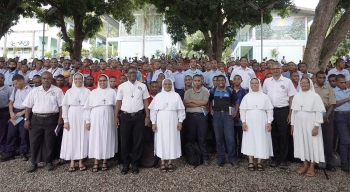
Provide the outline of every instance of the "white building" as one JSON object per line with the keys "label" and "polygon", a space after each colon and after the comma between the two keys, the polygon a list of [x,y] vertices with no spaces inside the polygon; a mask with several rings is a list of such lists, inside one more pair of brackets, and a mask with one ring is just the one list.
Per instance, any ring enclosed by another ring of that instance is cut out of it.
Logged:
{"label": "white building", "polygon": [[[167,26],[163,23],[164,17],[163,15],[156,12],[156,8],[153,7],[147,14],[148,24],[148,28],[145,34],[145,56],[150,57],[155,54],[157,50],[163,53],[168,54],[170,49],[172,46],[172,41],[169,34],[167,32]],[[107,38],[107,42],[110,44],[117,42],[119,58],[123,59],[126,57],[142,57],[143,25],[143,14],[140,12],[135,12],[134,14],[136,19],[134,24],[129,34],[127,32],[123,24],[120,21],[119,30],[119,37],[115,38]]]}
{"label": "white building", "polygon": [[[287,62],[290,61],[297,63],[302,60],[307,40],[309,24],[313,19],[316,10],[305,8],[297,7],[300,11],[296,13],[290,13],[290,17],[282,18],[276,14],[273,14],[273,21],[269,24],[263,24],[263,58],[274,59],[281,62],[282,57],[285,56]],[[246,26],[238,31],[238,34],[235,42],[231,46],[233,53],[230,55],[236,58],[245,56],[249,59],[256,59],[261,62],[261,29],[260,25],[255,27],[250,26]],[[275,57],[272,52],[279,53]]]}

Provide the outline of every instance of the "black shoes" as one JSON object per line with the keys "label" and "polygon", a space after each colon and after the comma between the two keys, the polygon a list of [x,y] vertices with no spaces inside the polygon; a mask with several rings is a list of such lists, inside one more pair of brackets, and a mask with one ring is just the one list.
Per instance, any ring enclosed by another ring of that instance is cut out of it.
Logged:
{"label": "black shoes", "polygon": [[288,167],[287,162],[281,162],[279,167],[281,168],[279,169],[288,169]]}
{"label": "black shoes", "polygon": [[279,162],[275,160],[272,160],[269,165],[271,167],[277,167],[279,164]]}
{"label": "black shoes", "polygon": [[123,166],[122,171],[121,169],[121,174],[124,175],[126,175],[128,173],[129,169],[129,167],[127,166]]}
{"label": "black shoes", "polygon": [[230,163],[233,168],[238,168],[239,166],[237,162],[235,161],[231,162]]}
{"label": "black shoes", "polygon": [[37,164],[32,164],[28,170],[27,169],[27,173],[31,173],[36,171],[37,167]]}
{"label": "black shoes", "polygon": [[223,167],[224,166],[224,162],[217,162],[217,166],[219,167]]}
{"label": "black shoes", "polygon": [[0,158],[0,162],[5,162],[10,160],[14,160],[16,158],[14,157],[16,156],[12,155],[6,154],[8,155],[4,155],[4,156]]}
{"label": "black shoes", "polygon": [[132,173],[134,174],[138,174],[139,172],[139,168],[137,166],[133,166],[132,169]]}
{"label": "black shoes", "polygon": [[327,171],[336,172],[336,168],[330,164],[326,164],[326,167]]}
{"label": "black shoes", "polygon": [[348,162],[342,162],[341,165],[341,170],[343,170],[345,172],[350,172],[350,167]]}
{"label": "black shoes", "polygon": [[55,168],[54,167],[52,163],[47,163],[45,167],[45,168],[47,171],[51,171]]}
{"label": "black shoes", "polygon": [[28,156],[25,154],[21,154],[20,158],[21,158],[22,161],[28,161]]}

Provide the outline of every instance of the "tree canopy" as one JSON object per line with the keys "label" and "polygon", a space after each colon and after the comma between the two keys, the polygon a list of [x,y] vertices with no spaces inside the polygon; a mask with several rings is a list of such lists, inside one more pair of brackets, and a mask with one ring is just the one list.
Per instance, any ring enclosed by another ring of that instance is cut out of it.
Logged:
{"label": "tree canopy", "polygon": [[[158,12],[165,13],[165,22],[167,25],[167,30],[171,35],[172,40],[176,43],[185,39],[186,35],[190,35],[200,31],[204,34],[204,40],[207,45],[206,50],[202,50],[209,56],[210,59],[215,59],[221,62],[222,53],[228,45],[232,43],[238,29],[248,24],[254,26],[260,24],[260,11],[257,11],[247,5],[245,0],[190,0],[149,0],[149,2],[154,4],[158,8]],[[279,11],[281,15],[285,15],[287,12],[287,8],[295,8],[292,0],[278,0],[273,9]],[[277,1],[273,0],[253,0],[252,2],[260,7],[263,7]],[[272,21],[271,10],[266,10],[264,13],[264,22],[269,23]]]}
{"label": "tree canopy", "polygon": [[40,7],[40,4],[35,1],[29,0],[26,1],[22,0],[1,0],[0,3],[0,39],[4,36],[13,25],[17,24],[17,23],[21,16],[25,17],[29,16],[33,16],[33,11],[36,7]]}
{"label": "tree canopy", "polygon": [[[104,15],[109,15],[118,21],[121,21],[126,26],[127,30],[130,30],[134,20],[133,10],[136,9],[138,4],[142,2],[141,0],[108,0],[108,2],[101,0],[97,1],[85,0],[38,0],[45,5],[49,5],[57,9],[53,14],[49,15],[46,14],[45,10],[37,11],[37,14],[40,19],[52,25],[60,27],[62,34],[62,38],[67,44],[66,48],[74,59],[80,59],[81,55],[82,43],[84,39],[93,37],[101,28],[103,24],[101,17]],[[71,20],[74,26],[74,36],[72,37],[68,36],[68,31],[65,24],[65,19]]]}

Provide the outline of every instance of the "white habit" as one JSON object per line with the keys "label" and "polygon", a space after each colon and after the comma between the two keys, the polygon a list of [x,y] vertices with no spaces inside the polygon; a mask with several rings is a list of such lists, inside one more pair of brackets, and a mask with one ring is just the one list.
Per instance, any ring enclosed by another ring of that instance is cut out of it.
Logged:
{"label": "white habit", "polygon": [[[299,158],[303,161],[307,160],[308,161],[319,163],[320,162],[325,162],[323,141],[321,124],[323,123],[323,112],[326,112],[321,98],[315,91],[311,80],[309,80],[310,84],[310,90],[304,92],[300,89],[299,93],[296,94],[293,99],[292,108],[291,125],[294,125],[293,139],[294,141],[294,157]],[[319,126],[317,136],[312,136],[312,131],[315,126]]]}
{"label": "white habit", "polygon": [[186,116],[185,112],[185,108],[181,99],[179,95],[174,91],[174,87],[172,85],[172,90],[167,93],[164,89],[164,81],[172,79],[164,79],[162,83],[163,87],[162,92],[158,93],[154,98],[151,103],[149,107],[150,111],[150,116],[152,124],[156,124],[157,128],[155,135],[155,143],[154,141],[155,154],[159,157],[164,160],[176,159],[181,156],[181,149],[180,132],[177,128],[178,122],[183,122]]}
{"label": "white habit", "polygon": [[90,129],[89,146],[89,150],[88,154],[89,158],[104,159],[108,159],[114,157],[115,153],[118,151],[117,132],[116,128],[114,124],[114,107],[116,103],[116,94],[114,90],[110,88],[109,84],[109,80],[107,76],[103,74],[107,79],[107,88],[101,90],[100,86],[96,89],[91,92],[85,104],[84,108],[91,108],[90,117],[90,122],[91,124]]}
{"label": "white habit", "polygon": [[273,107],[267,95],[262,92],[260,81],[257,79],[255,79],[259,81],[259,91],[255,92],[251,89],[249,81],[249,94],[245,95],[240,105],[240,113],[242,122],[246,122],[247,126],[247,131],[243,131],[242,142],[242,147],[241,152],[246,155],[251,156],[255,158],[266,159],[273,156],[273,150],[271,136],[271,132],[267,132],[267,124],[273,122]]}
{"label": "white habit", "polygon": [[[66,160],[79,160],[88,157],[88,148],[89,132],[86,128],[86,123],[90,123],[88,121],[90,113],[90,109],[84,109],[85,102],[89,96],[90,90],[84,87],[76,87],[73,82],[72,88],[67,91],[64,97],[62,105],[62,117],[65,123],[69,123],[69,130],[65,129],[64,128],[61,149],[60,158]],[[73,76],[73,80],[77,74],[80,74],[83,78],[83,74],[77,73]]]}

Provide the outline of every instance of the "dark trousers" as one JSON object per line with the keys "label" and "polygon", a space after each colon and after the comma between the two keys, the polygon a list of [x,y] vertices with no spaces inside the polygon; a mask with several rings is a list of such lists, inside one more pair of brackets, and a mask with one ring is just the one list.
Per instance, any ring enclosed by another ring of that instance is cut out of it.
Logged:
{"label": "dark trousers", "polygon": [[321,125],[322,129],[323,138],[324,148],[324,152],[326,159],[326,163],[328,164],[332,161],[333,155],[333,129],[334,131],[333,122],[334,118],[333,111],[329,117],[328,122],[330,123],[324,123]]}
{"label": "dark trousers", "polygon": [[349,162],[350,138],[350,113],[348,114],[342,114],[335,112],[336,116],[337,128],[338,128],[340,144],[339,148],[340,150],[340,158],[341,162]]}
{"label": "dark trousers", "polygon": [[8,107],[6,111],[6,109],[1,110],[0,113],[0,152],[4,152],[6,148],[6,144],[8,128],[8,120],[10,119],[10,115],[8,109]]}
{"label": "dark trousers", "polygon": [[277,161],[285,162],[287,161],[288,151],[289,147],[290,129],[288,125],[287,120],[289,112],[289,106],[286,107],[278,108],[273,109],[274,120],[272,122],[272,129],[271,133],[272,137],[273,151],[274,155],[273,159]]}
{"label": "dark trousers", "polygon": [[241,158],[244,155],[241,153],[242,143],[242,137],[243,133],[242,126],[235,126],[235,130],[234,132],[236,133],[234,133],[236,140],[236,144],[237,148],[236,146],[237,152],[237,156]]}
{"label": "dark trousers", "polygon": [[232,116],[231,115],[230,116],[228,111],[220,112],[222,111],[215,111],[213,115],[213,124],[215,133],[216,141],[216,148],[218,155],[218,161],[221,162],[225,162],[225,146],[224,141],[226,144],[227,151],[228,155],[228,159],[230,163],[236,161],[236,148],[234,132],[234,120]]}
{"label": "dark trousers", "polygon": [[31,130],[29,131],[29,135],[31,154],[31,160],[32,164],[34,164],[42,162],[47,163],[51,163],[53,160],[53,155],[54,157],[53,151],[56,141],[56,135],[54,131],[57,125],[59,115],[58,114],[46,118],[40,117],[33,115],[32,114],[31,123]]}
{"label": "dark trousers", "polygon": [[337,125],[335,118],[334,116],[333,125],[334,126],[333,133],[333,150],[336,151],[339,155],[339,135]]}
{"label": "dark trousers", "polygon": [[190,142],[194,142],[198,141],[198,144],[202,154],[204,160],[208,160],[209,158],[207,150],[207,139],[206,139],[208,127],[207,117],[202,113],[186,113],[187,125],[187,141]]}
{"label": "dark trousers", "polygon": [[[139,160],[142,154],[143,148],[144,131],[145,129],[144,125],[145,121],[145,117],[144,113],[137,114],[134,116],[129,115],[131,114],[127,114],[121,113],[120,117],[121,121],[120,127],[121,149],[121,156],[123,161],[123,165],[128,167],[131,163],[134,167],[139,165]],[[130,153],[132,153],[132,156],[130,156]],[[131,147],[132,145],[132,149],[131,151]]]}
{"label": "dark trousers", "polygon": [[[28,153],[29,143],[29,138],[28,129],[27,131],[24,127],[24,119],[14,126],[11,122],[9,122],[8,127],[7,139],[6,148],[6,154],[10,156],[11,156],[15,155],[16,143],[19,135],[21,139],[20,144],[20,153],[22,154],[26,154]],[[14,112],[15,114],[21,111],[22,110],[14,109]]]}

